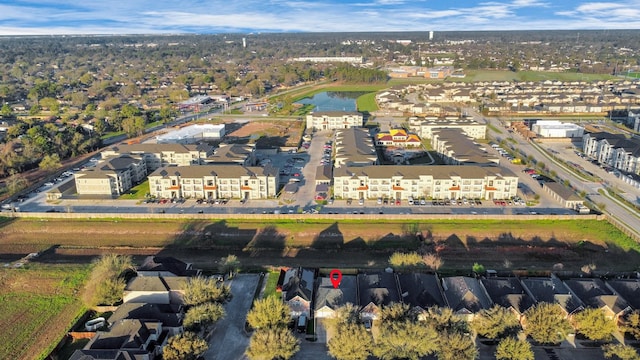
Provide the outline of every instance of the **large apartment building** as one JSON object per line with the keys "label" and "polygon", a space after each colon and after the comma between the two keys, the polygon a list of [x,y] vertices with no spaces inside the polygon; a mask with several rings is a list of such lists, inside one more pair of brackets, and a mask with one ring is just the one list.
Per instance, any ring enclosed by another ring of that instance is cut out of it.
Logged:
{"label": "large apartment building", "polygon": [[424,139],[432,139],[434,130],[444,128],[455,129],[459,129],[468,136],[474,139],[485,139],[486,135],[486,124],[481,124],[470,118],[447,118],[443,119],[426,117],[428,118],[410,117],[409,120],[409,125],[410,129]]}
{"label": "large apartment building", "polygon": [[307,129],[322,130],[329,130],[342,129],[354,127],[359,127],[363,126],[363,115],[358,112],[334,111],[329,111],[325,112],[314,112],[306,116],[306,125]]}
{"label": "large apartment building", "polygon": [[442,156],[445,163],[449,165],[463,165],[467,164],[484,165],[498,165],[501,157],[490,154],[485,150],[483,146],[477,143],[470,137],[466,135],[459,129],[442,128],[434,130],[431,144],[433,149],[437,151]]}
{"label": "large apartment building", "polygon": [[156,170],[148,176],[149,182],[150,194],[159,198],[185,198],[208,199],[232,198],[253,199],[267,199],[276,197],[279,187],[279,172],[277,168],[271,166],[259,167],[248,167],[236,165],[202,165],[198,166],[166,166]]}
{"label": "large apartment building", "polygon": [[640,141],[634,138],[628,138],[622,134],[615,134],[604,132],[598,132],[594,133],[588,133],[583,136],[583,150],[586,155],[592,159],[596,159],[599,163],[608,165],[614,168],[633,174],[640,174]]}
{"label": "large apartment building", "polygon": [[335,167],[348,166],[360,166],[373,165],[378,163],[378,158],[374,142],[367,129],[361,128],[350,128],[335,131],[335,140],[334,144],[335,152]]}
{"label": "large apartment building", "polygon": [[489,166],[485,167],[477,166],[416,166],[391,165],[383,166],[343,167],[334,169],[334,195],[339,198],[352,199],[384,198],[405,199],[411,198],[444,199],[509,199],[517,195],[518,177],[508,169]]}
{"label": "large apartment building", "polygon": [[75,174],[75,183],[78,196],[79,195],[114,197],[120,196],[145,179],[147,172],[146,162],[139,156],[122,155],[105,159],[100,162],[93,168],[85,169]]}
{"label": "large apartment building", "polygon": [[126,154],[133,155],[138,155],[142,157],[146,163],[147,168],[150,172],[164,166],[171,165],[185,166],[202,164],[206,158],[213,154],[213,148],[208,145],[187,145],[172,143],[166,144],[123,144],[111,146],[100,154],[104,158],[118,156]]}

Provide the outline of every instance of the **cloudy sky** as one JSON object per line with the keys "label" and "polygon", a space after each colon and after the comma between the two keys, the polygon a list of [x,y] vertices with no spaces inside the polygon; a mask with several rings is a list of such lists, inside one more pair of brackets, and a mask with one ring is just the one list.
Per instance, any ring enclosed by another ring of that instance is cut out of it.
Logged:
{"label": "cloudy sky", "polygon": [[0,0],[0,35],[95,34],[205,33],[292,32],[336,32],[504,30],[567,29],[640,29],[640,0],[624,0],[608,2],[566,0],[495,0],[491,1],[443,0],[214,0]]}

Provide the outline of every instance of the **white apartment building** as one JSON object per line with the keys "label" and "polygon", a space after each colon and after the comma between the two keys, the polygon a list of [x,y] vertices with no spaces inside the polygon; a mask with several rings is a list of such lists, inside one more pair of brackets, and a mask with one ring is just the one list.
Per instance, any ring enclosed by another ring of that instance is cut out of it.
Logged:
{"label": "white apartment building", "polygon": [[334,169],[334,195],[339,198],[365,199],[372,198],[391,198],[404,200],[409,198],[446,199],[509,199],[517,195],[518,177],[508,169],[490,166],[486,167],[476,166],[416,166],[390,165],[385,166],[343,167]]}
{"label": "white apartment building", "polygon": [[326,112],[313,112],[307,115],[306,120],[306,125],[307,129],[322,130],[329,130],[342,129],[354,127],[363,127],[363,115],[358,112],[334,111],[328,111]]}
{"label": "white apartment building", "polygon": [[144,180],[147,174],[146,162],[140,156],[134,156],[124,155],[115,157],[108,158],[98,163],[95,168],[87,168],[75,174],[74,177],[76,188],[78,195],[116,197],[125,193],[133,187]]}
{"label": "white apartment building", "polygon": [[144,159],[149,172],[153,171],[163,166],[173,165],[184,166],[202,164],[206,158],[213,154],[213,150],[211,146],[207,145],[186,145],[174,143],[168,143],[166,144],[122,144],[112,146],[105,150],[101,154],[102,158],[118,156],[125,154],[138,155]]}
{"label": "white apartment building", "polygon": [[464,118],[447,118],[443,119],[427,117],[428,118],[410,117],[409,120],[409,126],[412,131],[418,134],[421,138],[432,139],[434,130],[446,128],[449,129],[459,129],[469,137],[473,139],[485,139],[486,135],[486,124],[481,124],[472,119]]}
{"label": "white apartment building", "polygon": [[583,136],[583,150],[586,155],[592,159],[596,159],[599,163],[608,165],[619,170],[634,174],[640,174],[640,141],[633,138],[628,138],[622,134],[614,134],[602,132],[596,133],[588,133]]}
{"label": "white apartment building", "polygon": [[179,198],[216,199],[223,198],[266,199],[276,197],[279,186],[279,172],[277,168],[271,166],[261,167],[248,167],[236,165],[200,165],[198,166],[166,166],[156,170],[148,176],[149,182],[150,194],[159,198]]}

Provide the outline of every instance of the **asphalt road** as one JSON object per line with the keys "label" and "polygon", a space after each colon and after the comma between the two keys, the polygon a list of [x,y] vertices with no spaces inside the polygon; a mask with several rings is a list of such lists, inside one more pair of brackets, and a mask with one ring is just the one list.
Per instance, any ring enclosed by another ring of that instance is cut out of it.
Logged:
{"label": "asphalt road", "polygon": [[253,300],[253,296],[258,283],[259,275],[255,274],[238,274],[230,283],[233,299],[225,305],[226,316],[222,320],[217,323],[215,328],[209,336],[209,349],[204,355],[204,359],[209,360],[235,360],[246,359],[245,352],[248,346],[250,337],[244,330],[244,326],[247,313]]}

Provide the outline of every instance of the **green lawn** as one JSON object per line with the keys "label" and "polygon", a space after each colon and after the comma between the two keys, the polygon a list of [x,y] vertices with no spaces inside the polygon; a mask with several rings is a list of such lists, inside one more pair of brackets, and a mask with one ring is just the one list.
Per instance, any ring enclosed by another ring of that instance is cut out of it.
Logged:
{"label": "green lawn", "polygon": [[274,296],[278,297],[280,299],[282,295],[281,292],[277,292],[276,290],[278,278],[279,278],[280,272],[276,270],[271,270],[267,275],[267,280],[265,288],[263,295],[263,298]]}
{"label": "green lawn", "polygon": [[129,190],[129,192],[120,196],[119,199],[128,200],[143,200],[149,192],[149,183],[148,179],[143,182]]}
{"label": "green lawn", "polygon": [[378,110],[378,107],[375,98],[376,93],[375,92],[371,92],[363,95],[357,98],[356,102],[358,111],[363,112],[372,112]]}

